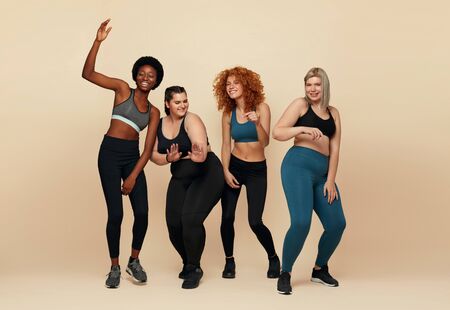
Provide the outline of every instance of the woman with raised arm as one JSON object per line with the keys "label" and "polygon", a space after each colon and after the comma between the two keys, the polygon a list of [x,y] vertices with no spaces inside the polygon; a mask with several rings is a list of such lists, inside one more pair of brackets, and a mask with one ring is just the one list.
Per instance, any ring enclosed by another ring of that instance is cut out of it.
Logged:
{"label": "woman with raised arm", "polygon": [[[269,143],[270,121],[270,108],[264,101],[265,97],[262,83],[258,74],[244,67],[237,67],[222,71],[218,74],[214,82],[214,93],[217,100],[219,110],[223,110],[222,119],[222,161],[226,183],[221,201],[222,210],[221,234],[225,255],[225,266],[222,274],[222,278],[235,278],[235,263],[233,255],[234,241],[234,224],[236,208],[242,185],[245,185],[247,190],[248,220],[252,230],[267,253],[269,263],[267,278],[278,278],[280,271],[280,262],[275,250],[271,233],[262,220],[265,203],[267,187],[267,168],[264,150]],[[233,139],[233,147],[230,146]]]}
{"label": "woman with raised arm", "polygon": [[157,129],[157,137],[151,159],[155,164],[162,165],[171,164],[170,169],[172,176],[168,186],[166,202],[166,220],[170,239],[174,247],[181,257],[183,264],[183,268],[178,277],[183,279],[182,288],[191,289],[198,287],[203,272],[200,266],[200,261],[205,243],[206,235],[203,223],[210,212],[219,200],[223,189],[224,179],[221,162],[209,147],[206,129],[200,117],[188,111],[189,105],[187,94],[184,88],[180,86],[173,86],[166,89],[165,94],[165,112],[167,116],[161,119]]}
{"label": "woman with raised arm", "polygon": [[341,240],[346,223],[335,178],[337,173],[341,135],[341,125],[338,110],[334,107],[329,106],[330,94],[329,80],[324,70],[320,68],[311,68],[304,77],[305,97],[295,99],[287,108],[273,130],[273,138],[284,142],[294,137],[294,146],[290,148],[284,158],[281,168],[282,183],[289,209],[291,225],[285,237],[283,246],[282,271],[278,280],[277,289],[282,294],[290,294],[292,290],[290,282],[292,267],[302,248],[310,228],[312,213],[313,209],[318,216],[324,228],[318,247],[318,253],[312,273],[311,281],[334,287],[338,286],[338,282],[328,272],[328,261]]}
{"label": "woman with raised arm", "polygon": [[[150,91],[157,88],[162,81],[164,73],[162,65],[157,59],[148,56],[139,58],[135,63],[132,69],[132,77],[136,84],[136,89],[130,88],[128,83],[120,79],[109,77],[100,73],[95,70],[96,57],[101,44],[107,37],[112,27],[107,28],[110,18],[100,25],[92,47],[87,57],[83,68],[82,77],[91,82],[101,87],[112,90],[115,94],[111,121],[109,128],[104,137],[100,149],[98,159],[98,167],[108,212],[108,218],[106,232],[111,263],[111,269],[105,283],[107,288],[118,288],[120,283],[119,244],[123,214],[122,195],[128,195],[132,206],[134,217],[132,249],[126,270],[136,282],[143,283],[147,282],[147,276],[139,261],[139,255],[147,229],[148,221],[148,203],[146,179],[143,170],[151,155],[155,139],[160,114],[159,110],[148,101]],[[148,126],[143,153],[139,154],[139,133]]]}

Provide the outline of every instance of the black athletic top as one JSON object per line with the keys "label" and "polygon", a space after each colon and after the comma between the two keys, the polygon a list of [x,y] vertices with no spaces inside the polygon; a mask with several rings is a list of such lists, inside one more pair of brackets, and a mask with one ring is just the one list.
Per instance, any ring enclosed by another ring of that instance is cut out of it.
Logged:
{"label": "black athletic top", "polygon": [[318,128],[324,135],[330,138],[335,134],[336,128],[334,120],[328,108],[327,109],[329,116],[329,118],[325,120],[319,117],[313,110],[309,104],[308,106],[308,110],[303,116],[299,117],[297,121],[294,126],[295,127],[301,126]]}
{"label": "black athletic top", "polygon": [[158,145],[158,153],[163,154],[167,154],[167,150],[170,150],[170,146],[173,144],[178,144],[179,152],[182,153],[181,157],[184,157],[188,155],[188,151],[191,151],[192,145],[184,126],[185,117],[182,120],[179,131],[178,135],[172,139],[168,139],[163,135],[162,128],[162,124],[163,118],[161,118],[157,129]]}

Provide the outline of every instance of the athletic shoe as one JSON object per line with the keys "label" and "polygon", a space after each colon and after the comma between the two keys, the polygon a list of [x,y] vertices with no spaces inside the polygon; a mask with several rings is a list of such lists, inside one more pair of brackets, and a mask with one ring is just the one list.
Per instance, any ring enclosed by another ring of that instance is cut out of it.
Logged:
{"label": "athletic shoe", "polygon": [[113,265],[115,266],[111,266],[111,269],[106,280],[105,285],[108,288],[118,288],[120,285],[120,279],[121,275],[120,266],[118,265]]}
{"label": "athletic shoe", "polygon": [[317,270],[313,269],[312,274],[311,281],[314,282],[323,284],[330,287],[335,287],[339,286],[339,285],[338,281],[331,276],[328,271],[328,266],[326,265],[321,267],[321,269]]}
{"label": "athletic shoe", "polygon": [[182,270],[179,274],[178,277],[181,279],[186,279],[188,272],[186,265],[184,263]]}
{"label": "athletic shoe", "polygon": [[290,295],[292,292],[292,288],[290,282],[291,277],[289,273],[290,272],[281,272],[281,273],[278,279],[277,285],[277,289],[278,293],[285,295]]}
{"label": "athletic shoe", "polygon": [[278,278],[280,275],[280,261],[277,255],[276,255],[273,257],[269,258],[269,267],[267,273],[267,277],[270,278]]}
{"label": "athletic shoe", "polygon": [[201,279],[203,275],[203,272],[201,268],[193,265],[187,265],[188,274],[187,275],[182,284],[182,288],[185,289],[193,289],[198,287]]}
{"label": "athletic shoe", "polygon": [[147,276],[145,271],[141,265],[139,259],[138,258],[134,259],[129,263],[128,263],[126,271],[133,279],[139,283],[145,283],[147,280]]}
{"label": "athletic shoe", "polygon": [[230,279],[235,278],[235,270],[236,266],[235,263],[234,258],[226,258],[226,261],[223,272],[222,273],[222,277],[225,278]]}

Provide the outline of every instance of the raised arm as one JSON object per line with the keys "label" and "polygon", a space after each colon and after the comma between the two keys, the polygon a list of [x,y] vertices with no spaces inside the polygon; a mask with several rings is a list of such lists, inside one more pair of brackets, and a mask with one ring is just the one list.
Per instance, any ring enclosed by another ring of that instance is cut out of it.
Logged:
{"label": "raised arm", "polygon": [[117,93],[123,91],[125,97],[129,92],[129,85],[125,81],[118,79],[109,77],[95,71],[96,58],[101,44],[107,37],[112,28],[112,27],[107,28],[110,19],[106,19],[100,26],[97,32],[96,38],[88,54],[83,68],[82,75],[83,78],[101,87],[113,90]]}
{"label": "raised arm", "polygon": [[192,145],[192,149],[189,153],[191,160],[195,162],[205,162],[208,150],[207,149],[207,135],[205,126],[199,116],[193,113],[187,113],[185,121],[185,128]]}

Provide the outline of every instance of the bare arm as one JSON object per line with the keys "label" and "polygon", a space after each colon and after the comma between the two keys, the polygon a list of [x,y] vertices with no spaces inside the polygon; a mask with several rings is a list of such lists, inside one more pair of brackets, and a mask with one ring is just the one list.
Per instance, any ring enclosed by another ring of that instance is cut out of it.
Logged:
{"label": "bare arm", "polygon": [[155,144],[156,134],[157,127],[159,122],[160,112],[156,107],[152,106],[150,114],[149,122],[145,141],[144,145],[144,149],[140,157],[132,171],[129,175],[124,182],[123,186],[122,191],[125,195],[129,194],[134,186],[137,177],[144,168],[151,156],[152,150]]}
{"label": "bare arm", "polygon": [[116,91],[116,96],[125,97],[129,95],[129,85],[124,81],[116,78],[112,78],[102,74],[95,71],[95,65],[98,52],[101,44],[107,37],[112,28],[106,28],[110,20],[110,18],[101,24],[97,32],[96,38],[88,54],[83,68],[82,75],[83,78],[101,87]]}
{"label": "bare arm", "polygon": [[323,191],[324,191],[324,196],[328,195],[327,200],[330,205],[335,199],[339,199],[335,183],[339,159],[340,146],[341,136],[341,126],[339,113],[337,109],[330,107],[330,112],[335,122],[336,130],[333,136],[331,137],[329,146],[330,148],[329,164],[328,171],[327,180],[325,183]]}
{"label": "bare arm", "polygon": [[206,160],[207,152],[207,136],[206,129],[202,121],[199,116],[193,113],[187,113],[185,121],[185,128],[192,145],[192,149],[189,153],[191,160],[195,162],[203,162]]}
{"label": "bare arm", "polygon": [[295,127],[294,126],[298,118],[305,113],[307,109],[307,105],[306,101],[302,98],[297,98],[290,104],[276,124],[272,132],[273,138],[280,141],[285,141],[290,139],[298,135],[303,133],[307,133],[307,129],[303,126]]}
{"label": "bare arm", "polygon": [[336,127],[336,131],[330,140],[330,149],[329,164],[329,168],[327,177],[327,181],[334,183],[335,181],[339,159],[340,146],[341,138],[341,129],[340,116],[338,110],[335,108],[330,108],[330,111],[335,122]]}
{"label": "bare arm", "polygon": [[221,156],[223,168],[223,170],[229,172],[229,166],[231,150],[231,134],[230,117],[230,113],[224,111],[222,115],[222,141]]}
{"label": "bare arm", "polygon": [[228,185],[232,188],[239,188],[239,184],[235,177],[231,174],[229,170],[229,166],[231,150],[231,128],[230,124],[231,120],[231,113],[224,111],[222,117],[222,143],[221,156],[225,180]]}
{"label": "bare arm", "polygon": [[263,103],[258,106],[257,111],[253,112],[249,112],[245,114],[249,121],[255,123],[256,128],[259,142],[264,149],[269,143],[270,137],[269,138],[270,126],[270,122],[271,118],[269,106],[265,103]]}

